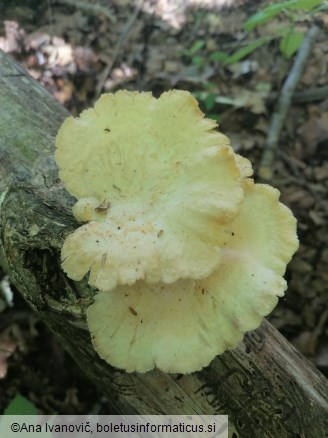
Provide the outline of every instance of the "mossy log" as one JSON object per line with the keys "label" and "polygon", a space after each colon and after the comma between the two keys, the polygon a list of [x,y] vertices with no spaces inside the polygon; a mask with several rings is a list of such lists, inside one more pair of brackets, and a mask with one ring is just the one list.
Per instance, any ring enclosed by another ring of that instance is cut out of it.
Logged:
{"label": "mossy log", "polygon": [[63,345],[93,382],[99,385],[110,400],[115,413],[127,414],[229,414],[230,436],[271,438],[310,437],[321,438],[328,435],[328,381],[265,320],[259,329],[246,335],[243,343],[236,349],[219,356],[206,368],[190,375],[165,374],[157,370],[143,374],[135,373],[129,374],[113,368],[100,359],[92,347],[85,320],[85,309],[92,302],[95,291],[84,282],[75,282],[67,278],[60,266],[60,250],[65,237],[78,226],[70,210],[74,200],[63,188],[58,178],[58,170],[54,161],[54,145],[56,133],[68,112],[59,104],[10,57],[0,51],[0,234],[1,238],[0,263],[24,298],[60,339]]}

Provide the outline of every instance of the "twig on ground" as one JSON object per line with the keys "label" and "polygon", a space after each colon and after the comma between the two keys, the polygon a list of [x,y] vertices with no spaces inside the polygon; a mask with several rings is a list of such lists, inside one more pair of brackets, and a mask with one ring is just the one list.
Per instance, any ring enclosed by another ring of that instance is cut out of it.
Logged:
{"label": "twig on ground", "polygon": [[110,12],[109,8],[104,7],[98,4],[89,3],[85,1],[79,0],[54,0],[55,3],[57,3],[75,7],[76,8],[82,10],[82,11],[91,15],[103,15],[107,18],[112,22],[116,22],[116,17]]}
{"label": "twig on ground", "polygon": [[122,32],[118,39],[113,51],[113,53],[110,61],[104,69],[101,74],[98,81],[96,88],[95,95],[95,99],[98,98],[108,77],[110,74],[119,54],[120,50],[122,46],[126,40],[131,29],[134,23],[137,18],[144,1],[145,0],[140,0],[135,8],[128,21],[124,27]]}
{"label": "twig on ground", "polygon": [[[294,103],[298,103],[318,101],[326,99],[328,96],[328,86],[324,86],[320,87],[316,87],[305,90],[303,91],[297,92],[296,91],[292,97],[292,102]],[[278,98],[278,93],[273,92],[269,94],[268,98],[266,100],[269,102],[275,102]]]}
{"label": "twig on ground", "polygon": [[54,18],[53,13],[52,2],[51,0],[47,0],[48,7],[48,11],[50,24],[54,24]]}
{"label": "twig on ground", "polygon": [[291,70],[281,90],[280,96],[277,103],[276,108],[272,117],[267,140],[262,156],[258,173],[260,179],[267,181],[271,180],[273,173],[272,167],[281,131],[287,115],[291,102],[292,97],[303,72],[308,58],[319,31],[318,27],[314,25],[309,30],[299,50]]}

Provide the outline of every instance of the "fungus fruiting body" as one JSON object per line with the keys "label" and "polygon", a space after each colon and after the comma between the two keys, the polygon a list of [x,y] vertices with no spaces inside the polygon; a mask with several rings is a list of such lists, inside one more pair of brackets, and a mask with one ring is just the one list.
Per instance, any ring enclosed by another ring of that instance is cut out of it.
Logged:
{"label": "fungus fruiting body", "polygon": [[148,371],[156,367],[167,372],[190,373],[208,365],[213,358],[227,349],[235,348],[245,332],[257,328],[264,316],[270,313],[287,287],[283,276],[286,266],[297,247],[296,222],[289,209],[279,202],[279,192],[268,185],[256,184],[250,178],[252,171],[249,161],[234,153],[227,138],[215,130],[216,124],[203,116],[190,92],[173,90],[163,94],[157,99],[148,93],[122,91],[101,96],[93,108],[85,111],[77,118],[70,117],[64,122],[57,136],[56,160],[60,170],[59,175],[66,189],[79,200],[72,209],[77,221],[85,223],[66,238],[62,250],[62,267],[69,277],[77,281],[88,275],[88,283],[100,290],[86,314],[94,346],[99,355],[112,365],[127,371]]}

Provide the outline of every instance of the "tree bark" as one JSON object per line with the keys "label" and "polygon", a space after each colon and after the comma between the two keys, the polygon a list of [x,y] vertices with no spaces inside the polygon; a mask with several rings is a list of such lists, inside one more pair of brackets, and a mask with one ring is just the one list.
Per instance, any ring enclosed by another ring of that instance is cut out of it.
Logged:
{"label": "tree bark", "polygon": [[0,51],[0,263],[24,298],[59,337],[63,345],[89,377],[109,396],[113,409],[119,414],[229,414],[230,437],[292,437],[323,438],[328,431],[328,381],[265,320],[259,329],[246,335],[244,340],[236,350],[224,353],[203,370],[189,375],[166,374],[156,370],[144,374],[136,373],[129,374],[113,368],[100,359],[91,344],[85,320],[85,310],[92,301],[95,292],[85,281],[75,282],[67,278],[60,266],[60,251],[64,238],[78,226],[70,210],[74,200],[63,188],[58,178],[58,171],[53,157],[55,136],[61,124],[68,114],[48,93],[8,56]]}

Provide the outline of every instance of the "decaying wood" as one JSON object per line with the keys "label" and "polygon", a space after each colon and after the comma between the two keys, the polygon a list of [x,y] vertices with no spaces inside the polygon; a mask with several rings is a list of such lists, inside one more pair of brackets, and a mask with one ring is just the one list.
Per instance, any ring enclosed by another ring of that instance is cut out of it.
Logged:
{"label": "decaying wood", "polygon": [[55,135],[60,125],[68,114],[53,98],[10,58],[0,52],[0,258],[0,263],[20,292],[38,314],[53,330],[76,361],[89,377],[101,387],[117,413],[134,414],[229,414],[230,435],[236,437],[324,437],[328,428],[328,381],[266,321],[258,330],[248,334],[239,348],[216,358],[206,369],[191,375],[177,375],[165,374],[157,370],[143,374],[128,374],[112,368],[99,358],[91,346],[90,338],[83,315],[95,292],[84,282],[72,282],[60,269],[60,250],[64,237],[78,226],[69,209],[74,201],[61,186],[53,156]]}

